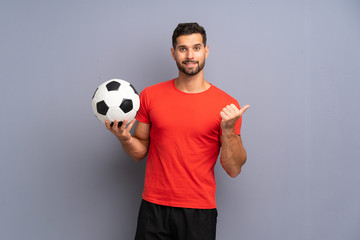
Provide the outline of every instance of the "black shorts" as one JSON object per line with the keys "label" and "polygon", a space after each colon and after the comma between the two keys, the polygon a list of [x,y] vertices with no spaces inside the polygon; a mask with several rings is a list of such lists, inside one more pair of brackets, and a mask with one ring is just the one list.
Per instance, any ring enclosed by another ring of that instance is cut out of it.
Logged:
{"label": "black shorts", "polygon": [[215,240],[216,234],[217,213],[217,209],[199,209],[181,208],[164,206],[155,204],[142,200],[139,212],[137,229],[136,232],[135,240],[211,240]]}

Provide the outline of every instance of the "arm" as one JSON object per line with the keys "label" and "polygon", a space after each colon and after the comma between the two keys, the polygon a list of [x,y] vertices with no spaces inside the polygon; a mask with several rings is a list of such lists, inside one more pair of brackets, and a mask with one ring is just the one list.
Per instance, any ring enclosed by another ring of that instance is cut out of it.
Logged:
{"label": "arm", "polygon": [[125,152],[129,154],[134,160],[138,162],[142,160],[147,154],[149,146],[150,138],[150,124],[139,122],[137,124],[133,136],[131,136],[130,131],[136,120],[134,119],[128,125],[126,120],[124,121],[121,127],[118,127],[118,121],[115,121],[112,128],[107,120],[105,124],[108,130],[114,134],[118,139],[120,141],[123,148]]}
{"label": "arm", "polygon": [[245,164],[247,157],[246,152],[244,148],[242,143],[241,136],[235,134],[235,124],[236,122],[249,106],[248,104],[239,110],[234,104],[232,104],[227,106],[221,111],[220,115],[222,119],[221,123],[222,135],[220,139],[222,147],[221,151],[220,160],[222,166],[228,174],[230,176],[234,178],[241,172],[241,167]]}

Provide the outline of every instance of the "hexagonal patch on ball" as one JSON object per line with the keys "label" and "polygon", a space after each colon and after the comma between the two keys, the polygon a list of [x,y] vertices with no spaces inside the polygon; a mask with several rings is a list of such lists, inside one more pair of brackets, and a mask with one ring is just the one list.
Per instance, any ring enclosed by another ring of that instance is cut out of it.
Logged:
{"label": "hexagonal patch on ball", "polygon": [[106,104],[105,101],[101,101],[96,104],[97,111],[99,114],[106,115],[107,112],[109,108]]}
{"label": "hexagonal patch on ball", "polygon": [[119,82],[115,81],[113,81],[109,82],[107,85],[106,83],[106,89],[107,87],[108,91],[114,91],[118,90],[121,84]]}
{"label": "hexagonal patch on ball", "polygon": [[[122,126],[123,122],[121,121],[118,122],[118,127],[120,128]],[[114,122],[111,122],[110,124],[111,128],[114,124]]]}
{"label": "hexagonal patch on ball", "polygon": [[120,109],[125,113],[126,113],[130,112],[133,108],[133,103],[131,99],[127,99],[125,97],[120,105]]}

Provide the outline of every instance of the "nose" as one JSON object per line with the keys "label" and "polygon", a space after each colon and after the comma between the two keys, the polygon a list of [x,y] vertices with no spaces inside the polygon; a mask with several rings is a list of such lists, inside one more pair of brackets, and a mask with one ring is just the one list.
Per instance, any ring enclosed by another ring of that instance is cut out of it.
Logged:
{"label": "nose", "polygon": [[186,58],[187,57],[189,59],[193,59],[194,57],[194,53],[192,49],[188,49],[187,54]]}

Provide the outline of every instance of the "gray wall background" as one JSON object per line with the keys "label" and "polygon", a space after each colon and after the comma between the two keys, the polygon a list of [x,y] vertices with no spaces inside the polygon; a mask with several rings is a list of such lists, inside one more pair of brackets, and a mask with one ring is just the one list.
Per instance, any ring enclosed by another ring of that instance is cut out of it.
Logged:
{"label": "gray wall background", "polygon": [[216,171],[218,186],[217,198],[219,211],[218,239],[269,240],[356,240],[360,239],[360,143],[359,139],[360,39],[360,2],[356,0],[289,0],[159,1],[84,1],[1,0],[0,7],[0,98],[1,119],[0,130],[0,239],[5,240],[94,240],[133,239],[144,177],[145,163],[134,163],[122,150],[118,142],[93,115],[90,102],[94,90],[101,83],[111,78],[121,78],[132,82],[140,91],[147,86],[176,77],[177,69],[170,54],[172,32],[178,22],[197,21],[207,29],[210,51],[206,67],[206,79],[236,97],[241,105],[250,104],[251,108],[244,115],[242,135],[248,154],[248,161],[239,177],[231,180],[217,164]]}

